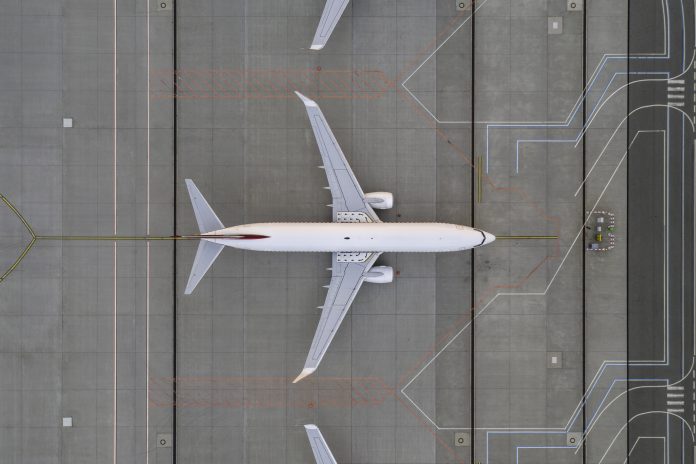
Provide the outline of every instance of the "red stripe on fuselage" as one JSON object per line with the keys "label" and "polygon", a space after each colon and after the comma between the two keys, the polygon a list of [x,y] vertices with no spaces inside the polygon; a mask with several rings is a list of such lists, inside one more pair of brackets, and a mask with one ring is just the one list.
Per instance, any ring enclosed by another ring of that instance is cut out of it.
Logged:
{"label": "red stripe on fuselage", "polygon": [[245,240],[254,240],[270,238],[269,236],[252,234],[245,234],[241,235],[232,237],[235,238]]}
{"label": "red stripe on fuselage", "polygon": [[270,236],[254,234],[244,234],[226,235],[222,234],[218,235],[209,235],[205,235],[197,236],[204,239],[224,239],[247,240],[254,240],[270,238]]}

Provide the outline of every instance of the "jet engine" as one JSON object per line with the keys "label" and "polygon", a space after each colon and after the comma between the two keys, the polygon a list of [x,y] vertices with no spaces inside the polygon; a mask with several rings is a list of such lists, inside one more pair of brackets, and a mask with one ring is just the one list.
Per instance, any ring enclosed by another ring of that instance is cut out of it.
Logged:
{"label": "jet engine", "polygon": [[382,284],[385,283],[390,283],[393,281],[394,273],[393,268],[389,266],[376,266],[371,268],[367,275],[365,279],[366,282]]}
{"label": "jet engine", "polygon": [[372,192],[365,195],[366,199],[372,208],[379,209],[389,209],[393,207],[394,202],[394,198],[392,193],[388,192]]}

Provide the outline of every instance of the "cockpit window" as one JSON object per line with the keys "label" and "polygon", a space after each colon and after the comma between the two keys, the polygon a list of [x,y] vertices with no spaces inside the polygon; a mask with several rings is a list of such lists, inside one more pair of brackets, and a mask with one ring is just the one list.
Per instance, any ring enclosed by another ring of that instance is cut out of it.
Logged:
{"label": "cockpit window", "polygon": [[474,248],[480,247],[481,246],[485,243],[486,239],[486,236],[484,232],[478,229],[474,228],[473,230],[474,230],[480,233],[482,237],[482,239],[481,243],[473,247]]}

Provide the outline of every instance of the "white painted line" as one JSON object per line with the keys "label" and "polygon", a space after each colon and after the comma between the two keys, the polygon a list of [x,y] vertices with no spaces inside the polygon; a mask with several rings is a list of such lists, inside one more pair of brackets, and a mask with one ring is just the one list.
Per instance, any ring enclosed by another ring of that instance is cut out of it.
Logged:
{"label": "white painted line", "polygon": [[684,409],[667,409],[667,412],[670,413],[683,413],[684,411]]}
{"label": "white painted line", "polygon": [[636,440],[631,448],[628,453],[628,454],[623,462],[623,464],[628,464],[628,460],[632,453],[635,448],[638,444],[641,439],[649,439],[658,440],[662,441],[663,448],[664,450],[664,446],[666,437],[662,436],[663,437],[647,436],[639,436]]}
{"label": "white painted line", "polygon": [[[146,218],[146,234],[150,236],[150,214],[151,192],[150,180],[151,157],[151,142],[150,87],[151,56],[150,43],[150,0],[144,0],[146,4],[146,31],[147,53],[147,96],[146,94],[147,122],[146,140],[147,148],[147,169],[146,173],[147,191]],[[150,362],[150,305],[151,263],[151,245],[149,241],[146,244],[146,361],[146,402],[145,406],[146,412],[146,441],[145,439],[146,464],[149,464],[150,449],[149,428],[150,411],[149,396]]]}
{"label": "white painted line", "polygon": [[[681,416],[675,415],[671,413],[657,410],[648,411],[641,413],[636,414],[626,421],[615,435],[607,447],[606,450],[597,464],[602,464],[607,455],[613,447],[616,441],[632,421],[640,417],[651,414],[665,414],[673,416],[682,421],[685,422]],[[686,424],[691,435],[691,440],[694,441],[694,435],[691,427]],[[667,451],[665,445],[665,454]],[[664,462],[667,462],[666,458]]]}
{"label": "white painted line", "polygon": [[[113,56],[113,156],[113,192],[114,196],[113,217],[113,235],[117,236],[117,155],[118,151],[117,138],[118,125],[117,116],[117,15],[117,0],[113,0],[113,41],[114,45]],[[117,464],[117,428],[118,430],[117,401],[117,331],[117,243],[115,240],[113,246],[114,273],[113,282],[113,380],[113,438],[113,464]]]}
{"label": "white painted line", "polygon": [[[667,82],[670,84],[683,84],[686,82],[682,79],[672,79]],[[695,74],[696,76],[696,73]]]}
{"label": "white painted line", "polygon": [[684,94],[682,93],[678,94],[669,94],[668,93],[667,98],[671,100],[676,99],[684,99]]}

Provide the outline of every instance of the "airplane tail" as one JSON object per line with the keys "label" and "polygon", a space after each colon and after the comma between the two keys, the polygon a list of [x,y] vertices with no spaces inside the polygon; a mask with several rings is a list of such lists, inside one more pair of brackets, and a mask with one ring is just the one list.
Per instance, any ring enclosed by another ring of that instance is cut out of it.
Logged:
{"label": "airplane tail", "polygon": [[[224,245],[212,242],[202,239],[199,244],[187,285],[184,293],[187,295],[192,293],[195,288],[216,259],[224,247]],[[200,232],[202,234],[219,230],[224,229],[224,226],[203,196],[191,179],[185,180]]]}

